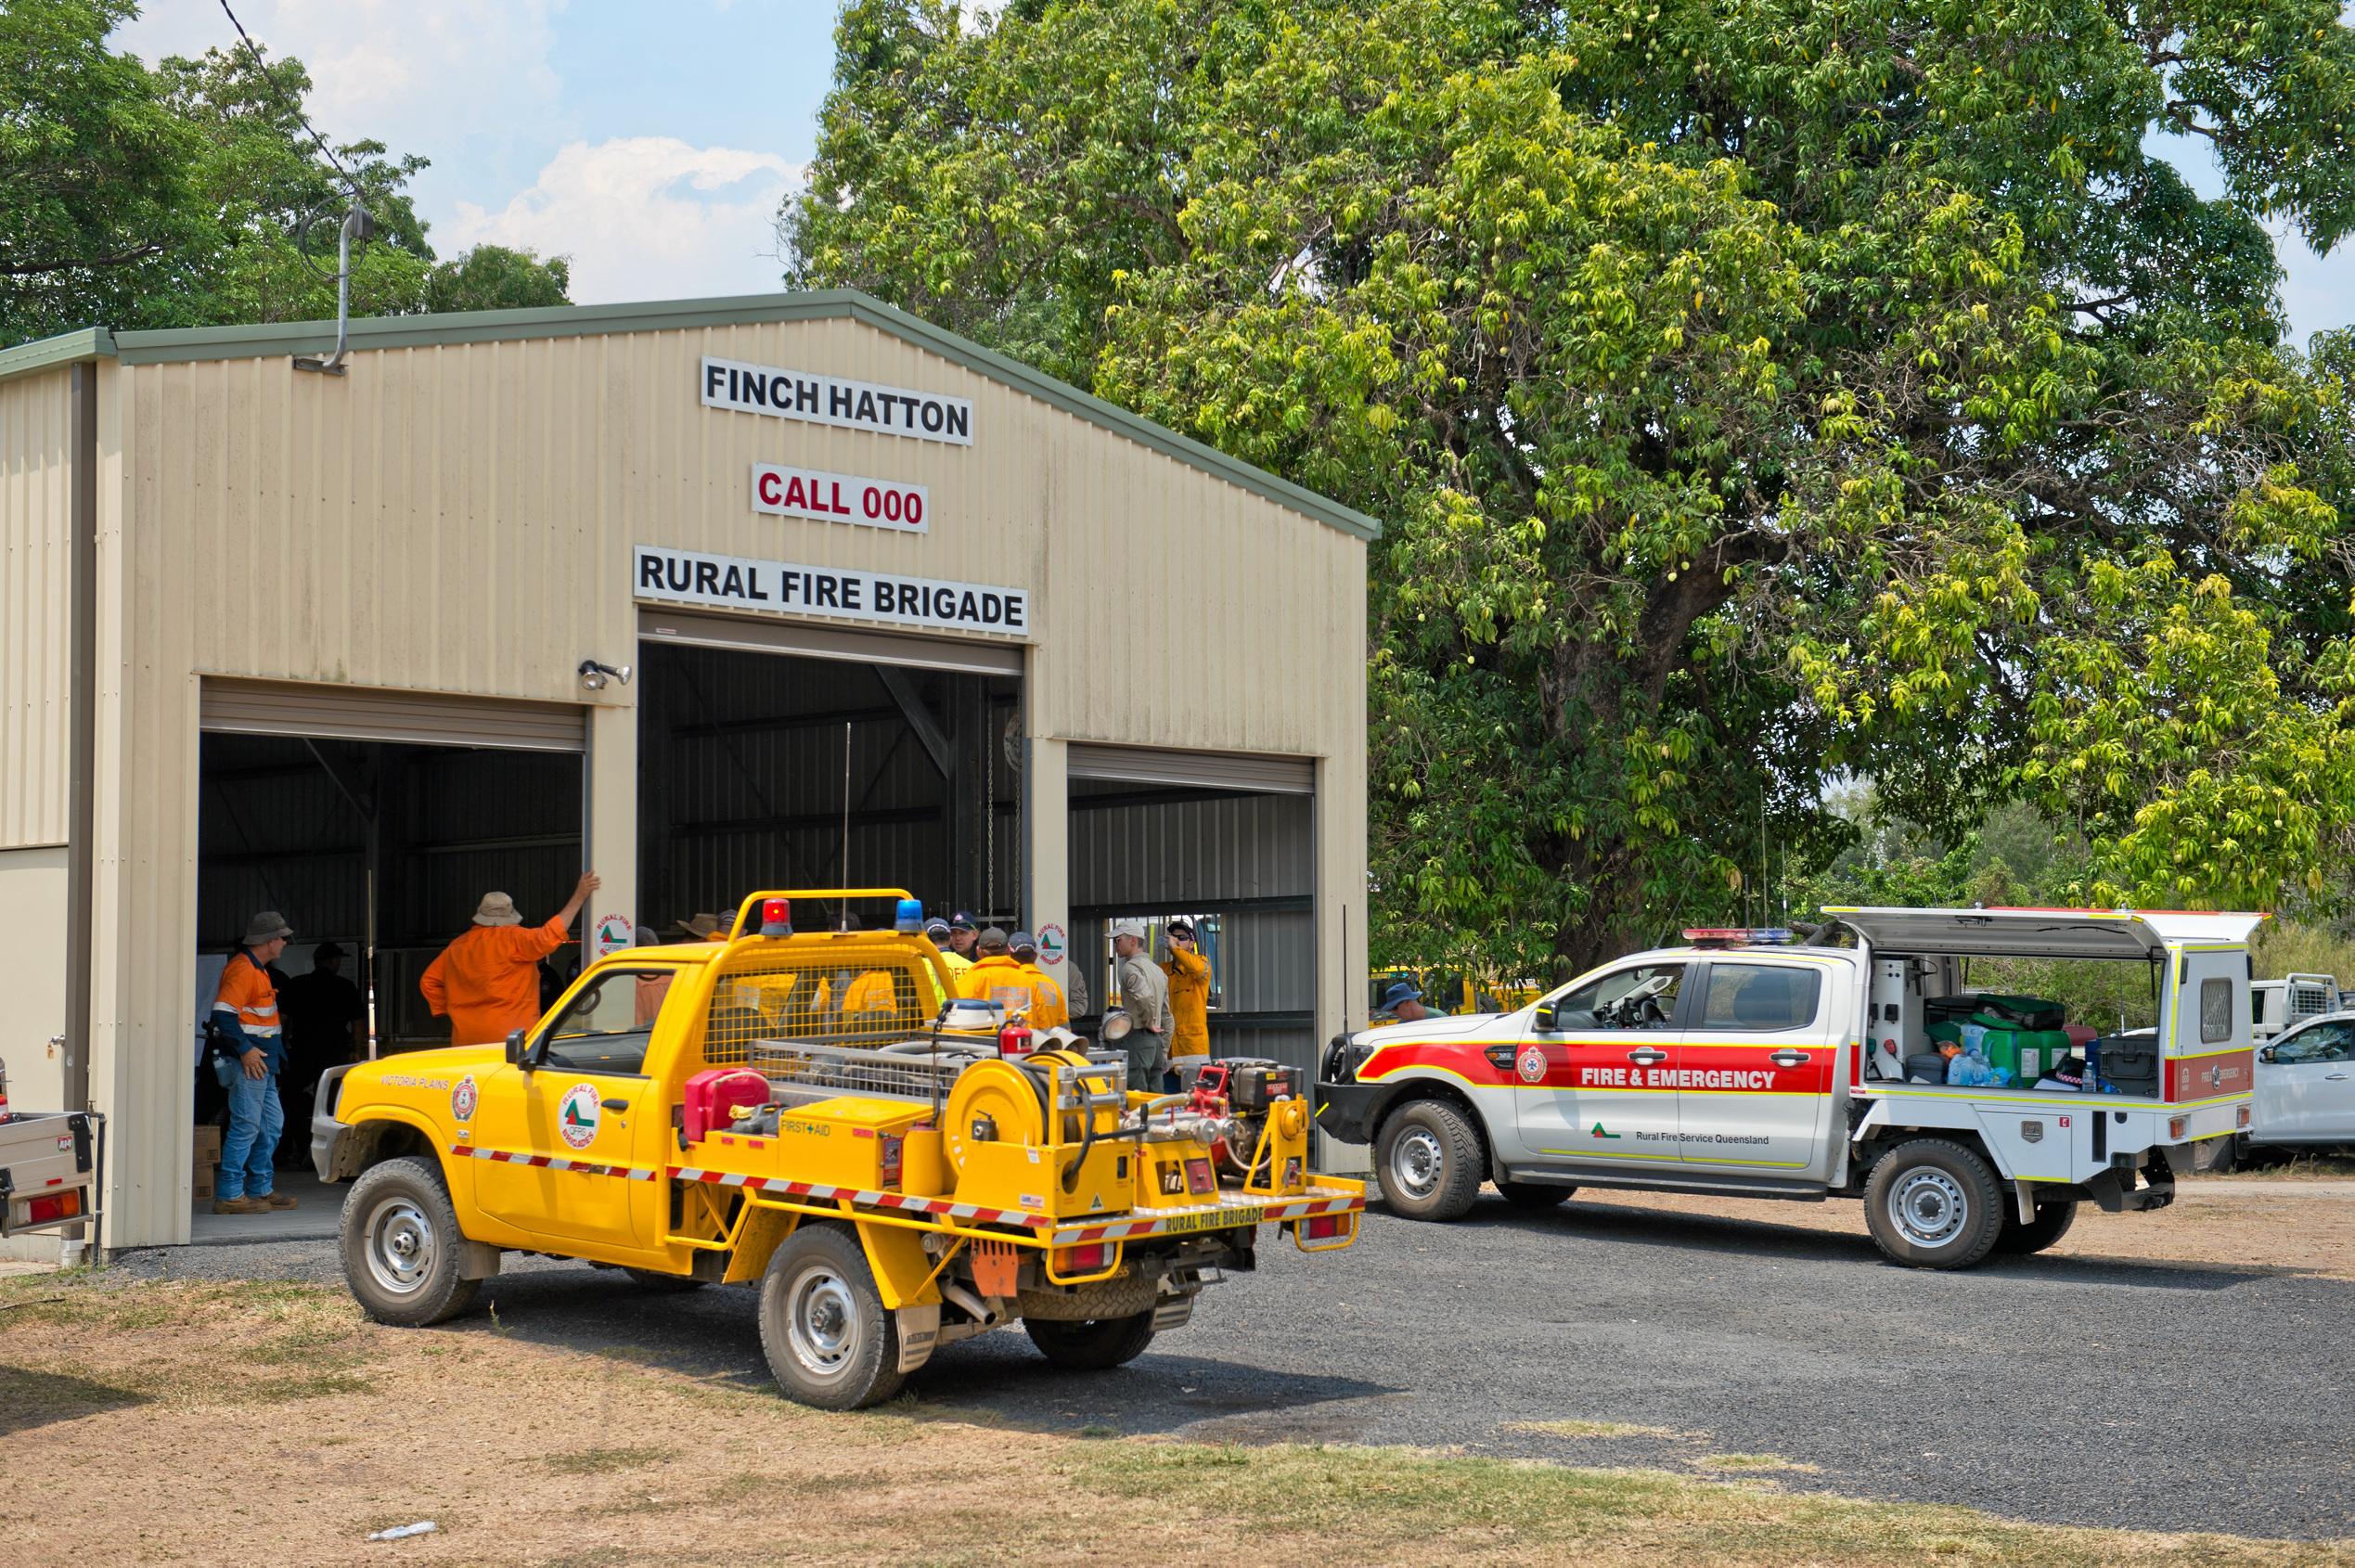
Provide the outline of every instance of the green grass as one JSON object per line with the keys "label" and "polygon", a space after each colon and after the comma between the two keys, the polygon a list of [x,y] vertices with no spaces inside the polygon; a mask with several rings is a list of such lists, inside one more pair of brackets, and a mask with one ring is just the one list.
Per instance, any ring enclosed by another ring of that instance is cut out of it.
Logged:
{"label": "green grass", "polygon": [[656,1446],[593,1448],[550,1457],[541,1462],[559,1474],[589,1475],[640,1469],[663,1462],[672,1457],[674,1450]]}

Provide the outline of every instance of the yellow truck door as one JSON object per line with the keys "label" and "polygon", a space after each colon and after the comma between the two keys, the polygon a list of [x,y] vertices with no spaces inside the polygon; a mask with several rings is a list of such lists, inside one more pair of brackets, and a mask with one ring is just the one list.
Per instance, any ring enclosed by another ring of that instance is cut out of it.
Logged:
{"label": "yellow truck door", "polygon": [[652,1193],[659,1189],[669,1117],[661,1086],[646,1073],[656,1013],[640,999],[679,972],[668,965],[598,968],[585,976],[526,1041],[525,1065],[502,1064],[483,1081],[473,1124],[476,1203],[489,1215],[528,1232],[614,1249],[645,1249],[654,1244]]}

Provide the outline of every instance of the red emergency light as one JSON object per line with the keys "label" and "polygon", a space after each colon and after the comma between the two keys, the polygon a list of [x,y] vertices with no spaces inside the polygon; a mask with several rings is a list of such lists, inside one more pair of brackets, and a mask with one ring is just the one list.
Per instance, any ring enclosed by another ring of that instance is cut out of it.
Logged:
{"label": "red emergency light", "polygon": [[1687,928],[1682,932],[1683,938],[1691,945],[1701,947],[1720,947],[1790,945],[1794,940],[1794,933],[1786,928]]}
{"label": "red emergency light", "polygon": [[782,898],[769,898],[763,903],[761,934],[765,937],[789,937],[792,935],[790,901]]}

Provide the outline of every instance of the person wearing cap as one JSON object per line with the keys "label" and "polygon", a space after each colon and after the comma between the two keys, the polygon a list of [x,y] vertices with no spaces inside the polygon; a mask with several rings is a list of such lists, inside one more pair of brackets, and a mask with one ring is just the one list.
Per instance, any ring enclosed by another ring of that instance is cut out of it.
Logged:
{"label": "person wearing cap", "polygon": [[1145,930],[1139,922],[1126,921],[1111,928],[1122,1007],[1131,1025],[1123,1043],[1129,1056],[1128,1086],[1131,1090],[1167,1092],[1165,1078],[1169,1070],[1168,1041],[1172,1026],[1165,975],[1147,956]]}
{"label": "person wearing cap", "polygon": [[1389,1014],[1398,1022],[1419,1022],[1435,1015],[1434,1011],[1423,1003],[1422,992],[1412,982],[1402,980],[1391,984],[1383,995],[1379,1011]]}
{"label": "person wearing cap", "polygon": [[1018,929],[1009,938],[1010,955],[1022,967],[1033,992],[1034,1007],[1028,1021],[1035,1029],[1068,1027],[1071,1014],[1062,988],[1039,967],[1037,943],[1029,932]]}
{"label": "person wearing cap", "polygon": [[545,923],[526,929],[511,897],[502,892],[484,894],[468,930],[443,950],[422,975],[418,986],[433,1015],[451,1018],[453,1045],[495,1044],[514,1030],[529,1028],[541,1016],[538,963],[565,941],[570,924],[590,894],[601,887],[601,879],[592,871],[583,873],[566,905]]}
{"label": "person wearing cap", "polygon": [[1159,966],[1166,978],[1169,1008],[1173,1022],[1169,1042],[1172,1067],[1182,1085],[1208,1057],[1207,1002],[1212,979],[1209,962],[1195,950],[1195,936],[1190,922],[1181,919],[1169,921],[1165,933],[1166,955]]}
{"label": "person wearing cap", "polygon": [[[923,933],[936,947],[960,996],[962,977],[972,967],[973,960],[970,956],[973,934],[968,926],[962,939],[952,922],[934,917],[926,921]],[[959,919],[971,919],[960,913]]]}
{"label": "person wearing cap", "polygon": [[233,1058],[226,1087],[229,1119],[223,1141],[212,1210],[213,1214],[255,1214],[298,1206],[294,1197],[274,1192],[274,1158],[285,1120],[276,1080],[284,1061],[279,1003],[266,968],[282,955],[292,932],[277,911],[263,911],[253,918],[237,951],[229,957],[217,987],[210,1020]]}
{"label": "person wearing cap", "polygon": [[[283,1018],[286,1061],[280,1075],[279,1089],[287,1124],[302,1130],[309,1125],[318,1080],[327,1069],[359,1060],[365,1051],[365,1007],[359,987],[341,972],[346,954],[339,944],[327,940],[311,950],[311,970],[277,986]],[[307,1139],[281,1139],[281,1152],[293,1169],[308,1163]]]}
{"label": "person wearing cap", "polygon": [[1004,1006],[1010,1017],[1019,1012],[1027,1020],[1038,998],[1033,993],[1025,967],[1010,954],[1008,932],[994,925],[976,934],[976,960],[959,978],[959,996],[966,998],[996,1001]]}

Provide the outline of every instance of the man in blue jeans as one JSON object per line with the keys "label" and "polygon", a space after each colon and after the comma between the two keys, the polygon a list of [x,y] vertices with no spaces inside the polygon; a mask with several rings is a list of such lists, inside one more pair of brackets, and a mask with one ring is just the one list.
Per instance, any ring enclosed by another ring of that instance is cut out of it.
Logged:
{"label": "man in blue jeans", "polygon": [[254,1214],[297,1207],[297,1199],[274,1192],[274,1155],[282,1132],[284,1114],[277,1082],[284,1059],[277,994],[266,967],[282,954],[292,932],[276,910],[255,915],[238,952],[230,956],[218,986],[211,1018],[234,1057],[228,1083],[229,1124],[224,1138],[213,1214]]}

